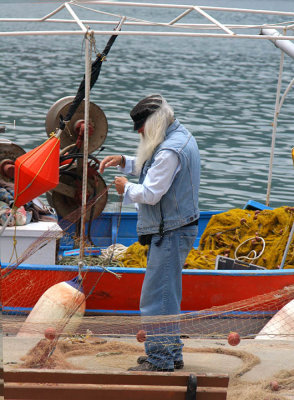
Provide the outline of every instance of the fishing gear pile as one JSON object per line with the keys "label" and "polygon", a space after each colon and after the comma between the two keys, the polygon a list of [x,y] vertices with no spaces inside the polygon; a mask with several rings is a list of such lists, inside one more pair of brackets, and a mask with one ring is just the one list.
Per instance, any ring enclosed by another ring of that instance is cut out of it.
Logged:
{"label": "fishing gear pile", "polygon": [[[289,235],[294,219],[294,208],[290,207],[282,207],[272,210],[255,210],[233,209],[223,213],[215,214],[210,220],[206,228],[201,237],[198,249],[192,248],[185,262],[184,269],[214,269],[216,257],[221,256],[228,257],[234,259],[241,259],[249,262],[253,261],[255,265],[263,267],[267,269],[275,269],[279,268],[287,243]],[[120,260],[125,267],[134,268],[146,267],[147,263],[147,254],[148,246],[142,246],[137,242],[128,248]],[[284,268],[294,268],[294,248],[292,243],[288,252]]]}

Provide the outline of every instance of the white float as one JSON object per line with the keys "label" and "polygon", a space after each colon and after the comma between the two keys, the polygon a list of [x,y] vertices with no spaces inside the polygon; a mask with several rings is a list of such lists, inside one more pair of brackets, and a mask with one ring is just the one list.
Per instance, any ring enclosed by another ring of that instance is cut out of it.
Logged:
{"label": "white float", "polygon": [[74,278],[73,280],[61,282],[49,288],[40,298],[26,319],[19,331],[16,337],[44,337],[45,328],[54,328],[58,336],[62,333],[70,334],[74,334],[80,323],[84,315],[86,303],[84,293],[79,278]]}
{"label": "white float", "polygon": [[282,309],[277,312],[263,328],[254,339],[263,340],[294,340],[294,300],[289,301]]}

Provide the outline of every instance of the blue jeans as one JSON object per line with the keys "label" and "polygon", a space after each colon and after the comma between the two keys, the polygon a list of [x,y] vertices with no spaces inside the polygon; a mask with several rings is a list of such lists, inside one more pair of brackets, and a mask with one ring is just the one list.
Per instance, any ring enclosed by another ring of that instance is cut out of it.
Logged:
{"label": "blue jeans", "polygon": [[[160,246],[155,245],[159,239],[159,235],[153,235],[147,258],[147,267],[141,293],[140,308],[144,327],[147,332],[147,339],[145,343],[145,351],[148,357],[148,361],[159,368],[170,369],[174,368],[174,361],[181,361],[183,344],[180,338],[179,318],[182,293],[182,269],[187,256],[192,247],[197,235],[198,229],[197,225],[192,225],[179,228],[171,231],[165,232]],[[143,318],[150,316],[158,316],[170,315],[174,316],[170,318],[165,318],[164,322],[160,322],[160,317],[157,323],[155,318]],[[156,322],[148,324],[148,320]]]}

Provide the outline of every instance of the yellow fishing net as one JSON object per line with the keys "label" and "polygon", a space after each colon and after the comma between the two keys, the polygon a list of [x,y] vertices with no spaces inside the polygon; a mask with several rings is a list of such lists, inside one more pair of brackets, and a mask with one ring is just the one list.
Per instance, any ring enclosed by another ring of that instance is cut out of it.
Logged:
{"label": "yellow fishing net", "polygon": [[[242,261],[249,262],[270,269],[277,269],[281,263],[293,222],[294,222],[294,208],[290,207],[281,207],[273,210],[254,211],[241,209],[235,209],[212,216],[206,228],[201,237],[198,249],[192,249],[187,257],[184,268],[191,269],[214,269],[216,256],[220,255],[232,258],[243,257],[249,257],[249,259],[244,258]],[[136,267],[134,268],[146,267],[148,246],[141,246],[137,241],[125,251],[120,260],[125,267]],[[285,263],[284,268],[294,268],[294,247],[291,243]]]}

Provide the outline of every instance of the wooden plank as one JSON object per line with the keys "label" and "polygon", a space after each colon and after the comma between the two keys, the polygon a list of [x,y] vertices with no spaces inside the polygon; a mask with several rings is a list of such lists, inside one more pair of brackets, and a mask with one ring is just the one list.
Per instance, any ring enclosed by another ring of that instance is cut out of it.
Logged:
{"label": "wooden plank", "polygon": [[4,383],[3,376],[4,378],[4,373],[2,365],[1,364],[0,371],[0,396],[3,396],[4,394]]}
{"label": "wooden plank", "polygon": [[[156,372],[144,373],[133,372],[117,373],[102,373],[90,372],[35,370],[33,371],[28,370],[24,371],[4,371],[4,393],[5,399],[38,400],[79,400],[84,397],[88,400],[96,400],[100,398],[104,400],[112,400],[115,398],[122,400],[128,400],[131,398],[135,400],[177,400],[185,400],[188,380],[190,373],[160,373]],[[197,391],[197,400],[226,400],[227,396],[227,388],[229,381],[228,375],[201,374],[203,375],[197,375],[198,386]]]}
{"label": "wooden plank", "polygon": [[[24,400],[79,400],[82,398],[89,400],[96,400],[100,398],[104,400],[112,400],[118,398],[121,400],[151,400],[185,400],[186,394],[186,387],[172,386],[159,386],[109,385],[53,384],[47,384],[5,383],[4,393],[5,399]],[[226,400],[226,396],[227,392],[225,388],[200,388],[197,391],[197,400]]]}
{"label": "wooden plank", "polygon": [[[52,383],[59,383],[110,384],[141,385],[154,385],[177,386],[186,386],[190,373],[137,373],[98,373],[62,371],[4,371],[4,378],[5,382],[37,382],[41,383],[45,382]],[[198,386],[227,387],[229,382],[229,379],[228,375],[197,375]]]}

